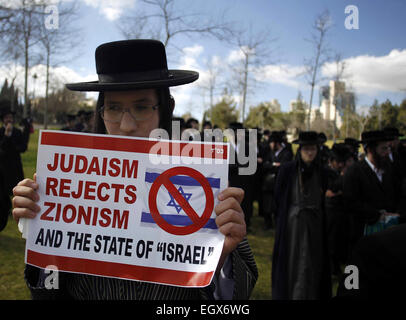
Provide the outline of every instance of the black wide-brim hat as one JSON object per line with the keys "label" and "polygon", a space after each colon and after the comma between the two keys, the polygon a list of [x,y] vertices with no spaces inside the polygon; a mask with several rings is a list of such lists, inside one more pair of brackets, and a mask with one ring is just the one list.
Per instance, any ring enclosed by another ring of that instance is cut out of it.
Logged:
{"label": "black wide-brim hat", "polygon": [[363,144],[366,144],[372,142],[383,142],[392,140],[392,138],[387,136],[383,130],[375,130],[373,131],[366,131],[362,133],[361,137],[361,141],[359,141]]}
{"label": "black wide-brim hat", "polygon": [[304,132],[300,132],[299,135],[298,139],[292,141],[292,143],[302,145],[311,145],[316,144],[316,145],[321,143],[317,132],[313,131],[302,131]]}
{"label": "black wide-brim hat", "polygon": [[273,131],[270,136],[268,140],[269,144],[271,142],[277,142],[282,143],[283,141],[283,133],[282,135],[281,131]]}
{"label": "black wide-brim hat", "polygon": [[13,112],[9,106],[0,106],[0,119],[3,119],[6,115],[10,114],[15,115],[16,113],[14,110]]}
{"label": "black wide-brim hat", "polygon": [[391,127],[385,127],[383,130],[386,136],[392,140],[398,137],[401,137],[402,135],[397,128]]}
{"label": "black wide-brim hat", "polygon": [[348,137],[350,138],[345,138],[344,143],[344,144],[356,147],[359,147],[360,141],[356,139],[352,138]]}
{"label": "black wide-brim hat", "polygon": [[332,146],[331,151],[331,156],[335,157],[338,161],[344,162],[345,161],[352,156],[352,155],[348,147],[345,143],[336,143]]}
{"label": "black wide-brim hat", "polygon": [[168,70],[165,47],[162,42],[155,40],[149,40],[137,39],[131,40],[117,41],[103,44],[97,47],[95,54],[96,64],[96,69],[99,80],[97,81],[74,83],[65,84],[67,88],[74,91],[123,91],[137,89],[155,88],[176,86],[190,83],[198,79],[199,75],[198,72],[187,70]]}

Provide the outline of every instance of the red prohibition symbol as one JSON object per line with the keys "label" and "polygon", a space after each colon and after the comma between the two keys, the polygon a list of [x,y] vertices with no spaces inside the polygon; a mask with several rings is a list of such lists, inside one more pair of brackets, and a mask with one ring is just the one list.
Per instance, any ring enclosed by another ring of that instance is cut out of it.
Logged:
{"label": "red prohibition symbol", "polygon": [[[195,232],[204,227],[210,218],[214,205],[214,199],[212,190],[209,182],[202,174],[193,168],[185,167],[174,167],[165,171],[156,178],[151,187],[149,194],[149,206],[151,215],[156,223],[164,230],[169,233],[176,235],[187,235]],[[170,178],[179,175],[187,175],[198,181],[203,188],[206,198],[206,204],[202,215],[200,217],[190,205],[186,199],[182,196],[174,185],[170,180]],[[185,212],[191,220],[192,224],[185,226],[175,226],[167,222],[161,215],[158,210],[156,201],[157,199],[157,193],[162,185],[164,186]]]}

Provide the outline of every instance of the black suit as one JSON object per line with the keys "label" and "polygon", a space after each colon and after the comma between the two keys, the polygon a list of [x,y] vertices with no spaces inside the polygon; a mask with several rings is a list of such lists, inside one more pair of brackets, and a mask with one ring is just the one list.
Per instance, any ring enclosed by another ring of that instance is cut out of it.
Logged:
{"label": "black suit", "polygon": [[263,166],[263,170],[264,178],[262,187],[263,189],[264,218],[266,227],[269,228],[273,227],[272,217],[274,214],[275,209],[273,206],[273,199],[274,189],[276,178],[279,168],[279,166],[274,166],[273,163],[280,163],[281,165],[293,160],[293,155],[291,149],[284,147],[277,155],[272,151],[270,150],[265,159]]}
{"label": "black suit", "polygon": [[348,265],[353,265],[358,268],[359,284],[359,289],[350,289],[345,287],[345,280],[350,274],[344,275],[339,285],[337,293],[337,297],[351,299],[398,299],[404,296],[404,292],[406,285],[406,245],[406,225],[402,225],[391,227],[383,231],[366,236],[360,240],[354,249]]}
{"label": "black suit", "polygon": [[365,160],[355,163],[349,168],[344,176],[344,199],[346,207],[352,217],[353,227],[351,241],[352,246],[362,237],[365,224],[371,225],[376,223],[381,215],[380,210],[384,209],[388,212],[397,212],[398,200],[396,195],[398,186],[394,180],[390,166],[383,174],[381,183],[375,173]]}
{"label": "black suit", "polygon": [[26,152],[27,146],[27,139],[25,135],[23,135],[22,131],[14,127],[13,127],[11,136],[5,136],[5,126],[0,129],[0,165],[3,171],[6,186],[6,190],[10,196],[12,194],[12,190],[17,184],[19,182],[24,179],[23,167],[20,153]]}
{"label": "black suit", "polygon": [[241,208],[243,209],[245,220],[247,228],[250,227],[250,220],[253,214],[253,210],[254,190],[253,186],[254,184],[254,175],[240,174],[240,170],[249,166],[249,162],[247,158],[243,160],[247,160],[247,163],[241,163],[241,157],[249,155],[249,149],[250,147],[248,139],[248,135],[245,136],[246,140],[244,145],[237,140],[238,146],[238,151],[236,150],[236,146],[230,143],[230,154],[233,153],[235,158],[234,164],[230,159],[229,170],[229,187],[236,187],[240,188],[244,190],[244,198],[241,204]]}

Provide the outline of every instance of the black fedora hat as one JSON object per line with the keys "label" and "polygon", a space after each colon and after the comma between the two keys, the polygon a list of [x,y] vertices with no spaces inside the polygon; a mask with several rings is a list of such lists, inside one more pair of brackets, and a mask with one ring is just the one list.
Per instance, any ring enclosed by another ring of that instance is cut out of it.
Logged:
{"label": "black fedora hat", "polygon": [[319,144],[320,142],[320,140],[317,132],[313,131],[302,131],[304,132],[300,132],[299,135],[298,139],[292,141],[292,143],[302,145]]}
{"label": "black fedora hat", "polygon": [[392,140],[398,137],[402,136],[402,134],[400,134],[398,129],[393,127],[385,127],[383,130],[386,136],[388,136],[389,139]]}
{"label": "black fedora hat", "polygon": [[11,110],[10,106],[9,106],[5,103],[0,103],[0,119],[3,119],[6,115],[10,114],[15,115],[16,113],[16,112]]}
{"label": "black fedora hat", "polygon": [[392,138],[387,136],[383,130],[374,130],[372,131],[368,131],[362,132],[361,139],[360,143],[365,144],[372,142],[381,142],[388,141],[392,140]]}
{"label": "black fedora hat", "polygon": [[350,151],[345,143],[335,143],[332,147],[331,149],[330,156],[331,159],[335,159],[338,161],[344,162],[345,161],[351,157],[352,155]]}
{"label": "black fedora hat", "polygon": [[344,139],[344,144],[348,145],[350,146],[359,147],[360,141],[356,139],[349,137],[348,137]]}
{"label": "black fedora hat", "polygon": [[268,140],[269,144],[271,142],[277,142],[282,143],[283,141],[283,134],[279,131],[272,131],[271,135],[269,136]]}
{"label": "black fedora hat", "polygon": [[190,83],[198,79],[199,75],[198,72],[187,70],[168,70],[165,47],[162,42],[155,40],[136,39],[111,42],[100,45],[95,51],[96,69],[99,80],[90,82],[72,83],[66,84],[67,88],[74,91],[121,91],[146,88],[170,87]]}
{"label": "black fedora hat", "polygon": [[243,124],[239,122],[233,122],[229,123],[229,128],[233,130],[242,129],[244,129]]}

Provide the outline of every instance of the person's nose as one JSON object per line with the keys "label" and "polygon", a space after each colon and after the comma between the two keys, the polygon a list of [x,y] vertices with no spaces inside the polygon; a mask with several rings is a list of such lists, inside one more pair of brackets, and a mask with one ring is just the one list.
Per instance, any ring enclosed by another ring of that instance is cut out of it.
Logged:
{"label": "person's nose", "polygon": [[128,111],[125,111],[123,114],[120,124],[120,130],[124,133],[130,133],[136,130],[137,126],[135,119],[134,119]]}

